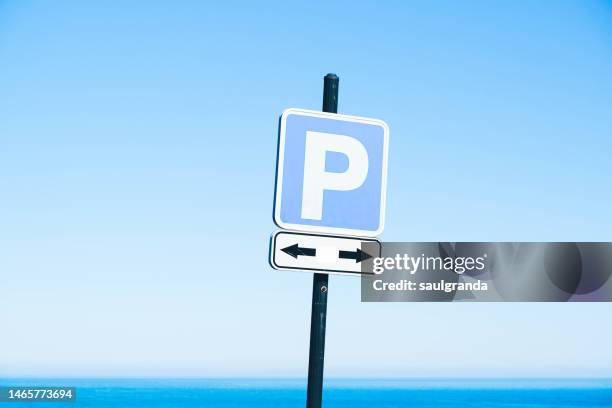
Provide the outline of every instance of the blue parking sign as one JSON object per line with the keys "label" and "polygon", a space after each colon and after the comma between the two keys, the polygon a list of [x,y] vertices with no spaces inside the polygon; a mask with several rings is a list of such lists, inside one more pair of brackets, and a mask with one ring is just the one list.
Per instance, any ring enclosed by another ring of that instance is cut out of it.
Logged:
{"label": "blue parking sign", "polygon": [[274,220],[279,227],[292,230],[370,237],[381,234],[384,226],[388,146],[388,126],[380,120],[298,109],[288,109],[283,112],[280,122]]}

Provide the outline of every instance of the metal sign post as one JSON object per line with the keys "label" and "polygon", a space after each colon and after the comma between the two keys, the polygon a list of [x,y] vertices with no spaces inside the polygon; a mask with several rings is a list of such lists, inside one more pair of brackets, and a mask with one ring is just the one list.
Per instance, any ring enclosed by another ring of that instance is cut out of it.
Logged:
{"label": "metal sign post", "polygon": [[[311,321],[308,378],[307,395],[307,408],[320,408],[322,404],[322,398],[325,340],[327,306],[328,284],[328,274],[315,273],[313,277],[313,288],[311,312]],[[327,74],[324,79],[323,104],[322,111],[332,113],[337,113],[339,79],[337,75],[333,74]]]}

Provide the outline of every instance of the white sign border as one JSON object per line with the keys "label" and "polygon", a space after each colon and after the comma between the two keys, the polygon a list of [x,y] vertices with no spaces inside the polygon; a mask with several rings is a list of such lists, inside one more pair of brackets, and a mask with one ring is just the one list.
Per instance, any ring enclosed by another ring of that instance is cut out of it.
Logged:
{"label": "white sign border", "polygon": [[[280,228],[296,231],[302,231],[315,232],[327,234],[337,234],[358,237],[375,237],[381,234],[384,228],[386,205],[389,129],[388,125],[382,120],[346,115],[294,108],[290,108],[283,111],[280,120],[278,148],[277,156],[275,194],[274,205],[274,214],[273,218],[276,225]],[[383,127],[383,161],[382,166],[381,205],[379,219],[379,226],[376,231],[322,226],[286,223],[282,221],[280,215],[282,191],[283,171],[285,141],[286,121],[288,115],[291,114],[336,120],[349,121],[379,126]]]}

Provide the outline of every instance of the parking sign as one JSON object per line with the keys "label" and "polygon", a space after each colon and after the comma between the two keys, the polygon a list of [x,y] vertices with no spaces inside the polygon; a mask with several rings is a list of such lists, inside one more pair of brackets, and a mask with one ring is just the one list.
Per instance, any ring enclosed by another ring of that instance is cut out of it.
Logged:
{"label": "parking sign", "polygon": [[344,235],[370,237],[379,235],[384,227],[389,127],[381,120],[298,109],[288,109],[283,112],[280,123],[274,219],[278,226],[286,229]]}

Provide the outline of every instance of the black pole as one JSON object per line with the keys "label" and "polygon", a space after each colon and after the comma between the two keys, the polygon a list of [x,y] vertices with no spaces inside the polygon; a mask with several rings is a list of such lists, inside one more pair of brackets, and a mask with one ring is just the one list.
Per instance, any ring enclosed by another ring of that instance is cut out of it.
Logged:
{"label": "black pole", "polygon": [[[313,288],[311,312],[310,346],[309,355],[308,381],[307,396],[307,408],[321,408],[322,402],[325,340],[327,305],[328,282],[328,274],[323,274],[315,273],[313,277]],[[339,77],[334,74],[327,74],[324,78],[323,103],[323,112],[337,113]]]}
{"label": "black pole", "polygon": [[338,101],[338,96],[339,78],[337,75],[329,73],[324,78],[323,103],[322,112],[337,113]]}

